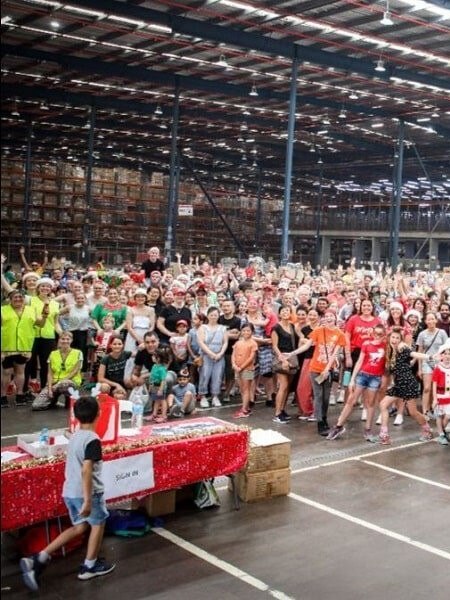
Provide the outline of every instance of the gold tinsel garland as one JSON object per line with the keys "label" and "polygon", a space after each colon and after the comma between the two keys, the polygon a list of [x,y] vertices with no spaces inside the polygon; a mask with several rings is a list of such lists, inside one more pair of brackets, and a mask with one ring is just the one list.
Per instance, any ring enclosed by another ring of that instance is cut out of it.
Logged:
{"label": "gold tinsel garland", "polygon": [[[226,426],[219,426],[205,430],[200,427],[197,429],[192,429],[187,433],[176,435],[154,435],[146,438],[118,443],[110,444],[106,444],[102,447],[103,455],[114,453],[119,453],[140,448],[152,446],[174,441],[178,441],[199,438],[214,435],[242,431],[250,431],[249,427],[240,425],[230,425]],[[65,461],[65,454],[60,455],[8,462],[1,465],[1,473],[3,473],[45,465],[50,465]]]}

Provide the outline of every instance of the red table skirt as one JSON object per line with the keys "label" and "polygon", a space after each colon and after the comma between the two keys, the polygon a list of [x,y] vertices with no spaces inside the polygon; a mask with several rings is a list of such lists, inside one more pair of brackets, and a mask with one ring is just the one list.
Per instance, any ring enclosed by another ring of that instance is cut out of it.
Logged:
{"label": "red table skirt", "polygon": [[[104,454],[104,461],[135,455],[145,452],[153,451],[153,462],[155,486],[151,489],[113,499],[115,501],[175,488],[217,476],[235,473],[245,465],[248,453],[248,430],[239,430],[205,436],[174,441],[117,452]],[[67,513],[61,494],[64,478],[65,460],[53,463],[8,471],[1,474],[1,531],[15,529]]]}

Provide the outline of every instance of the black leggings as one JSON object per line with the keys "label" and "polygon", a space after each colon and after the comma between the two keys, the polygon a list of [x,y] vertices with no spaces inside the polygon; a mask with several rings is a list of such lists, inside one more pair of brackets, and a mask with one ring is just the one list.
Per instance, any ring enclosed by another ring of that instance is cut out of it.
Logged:
{"label": "black leggings", "polygon": [[26,365],[25,374],[25,383],[28,384],[28,379],[37,379],[38,365],[38,360],[39,358],[40,378],[41,388],[45,387],[47,383],[48,373],[48,366],[47,362],[50,354],[56,347],[56,339],[35,338],[33,346],[31,358]]}
{"label": "black leggings", "polygon": [[88,368],[87,364],[88,346],[87,342],[88,340],[88,330],[74,330],[72,332],[73,336],[73,340],[71,346],[73,348],[78,349],[82,352],[83,356],[83,360],[82,371],[84,374]]}

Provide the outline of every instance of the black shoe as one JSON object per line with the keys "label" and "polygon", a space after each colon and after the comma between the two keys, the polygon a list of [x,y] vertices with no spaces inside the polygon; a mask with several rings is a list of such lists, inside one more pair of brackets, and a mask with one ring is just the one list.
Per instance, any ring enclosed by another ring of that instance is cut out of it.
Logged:
{"label": "black shoe", "polygon": [[274,407],[275,405],[274,401],[269,399],[265,401],[265,406],[270,407]]}
{"label": "black shoe", "polygon": [[330,429],[325,421],[321,420],[323,421],[319,421],[317,425],[318,427],[318,434],[325,437],[330,433]]}
{"label": "black shoe", "polygon": [[249,401],[249,405],[250,409],[255,407],[255,401]]}
{"label": "black shoe", "polygon": [[15,402],[17,406],[23,406],[27,405],[27,399],[25,395],[23,394],[18,394],[17,393]]}
{"label": "black shoe", "polygon": [[1,408],[8,408],[9,406],[8,400],[6,396],[2,396],[1,399]]}
{"label": "black shoe", "polygon": [[284,410],[282,410],[281,413],[284,417],[285,420],[291,420],[291,416]]}

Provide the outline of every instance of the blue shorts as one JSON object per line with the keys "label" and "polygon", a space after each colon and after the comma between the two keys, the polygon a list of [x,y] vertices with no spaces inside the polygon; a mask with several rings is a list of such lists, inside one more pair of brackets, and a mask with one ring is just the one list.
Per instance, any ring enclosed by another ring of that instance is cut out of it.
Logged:
{"label": "blue shorts", "polygon": [[92,495],[92,506],[90,515],[86,517],[81,517],[79,513],[84,502],[83,498],[71,498],[65,497],[63,498],[69,513],[70,518],[73,525],[77,525],[86,522],[91,526],[102,525],[109,515],[106,505],[103,492]]}
{"label": "blue shorts", "polygon": [[377,376],[368,374],[363,372],[359,372],[355,380],[356,385],[362,388],[365,388],[370,390],[375,391],[379,389],[381,385],[381,376]]}

